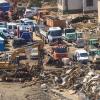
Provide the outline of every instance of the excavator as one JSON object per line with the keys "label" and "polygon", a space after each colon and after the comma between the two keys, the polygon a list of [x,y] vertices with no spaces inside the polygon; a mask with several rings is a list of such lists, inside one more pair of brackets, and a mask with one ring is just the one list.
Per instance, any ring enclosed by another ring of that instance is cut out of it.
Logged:
{"label": "excavator", "polygon": [[[43,52],[42,54],[43,50],[43,46],[42,42],[40,43],[39,41],[31,44],[29,44],[21,48],[19,48],[15,50],[14,51],[11,55],[8,56],[8,59],[1,61],[0,62],[0,79],[3,81],[8,81],[13,82],[11,81],[16,82],[17,80],[17,82],[21,81],[19,82],[24,82],[26,80],[32,80],[32,77],[38,73],[38,76],[42,69],[42,60]],[[19,58],[20,54],[21,53],[25,53],[26,55],[30,55],[29,53],[31,52],[28,50],[27,49],[31,48],[38,48],[38,56],[37,63],[38,61],[37,65],[34,65],[34,64],[30,66],[29,64],[30,62],[30,58],[27,63],[25,60],[26,63],[25,64],[21,63]]]}
{"label": "excavator", "polygon": [[[24,47],[18,48],[16,50],[14,50],[14,52],[10,54],[8,53],[8,55],[7,54],[5,58],[6,58],[6,60],[3,59],[3,61],[0,61],[0,69],[7,69],[8,70],[16,69],[16,67],[18,67],[19,65],[20,60],[19,57],[21,53],[24,53],[26,56],[31,54],[29,54],[30,53],[30,51],[26,49],[29,49],[29,48],[32,49],[32,48],[38,48],[38,55],[39,57],[38,57],[39,59],[38,59],[38,65],[40,62],[41,51],[43,49],[43,44],[39,42],[35,42],[36,43],[29,44],[25,46]],[[7,57],[7,58],[6,57]],[[28,63],[29,63],[29,62]]]}

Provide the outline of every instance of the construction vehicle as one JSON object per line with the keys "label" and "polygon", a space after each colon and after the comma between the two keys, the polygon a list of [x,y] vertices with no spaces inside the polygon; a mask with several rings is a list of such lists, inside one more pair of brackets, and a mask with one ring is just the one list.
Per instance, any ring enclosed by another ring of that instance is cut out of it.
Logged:
{"label": "construction vehicle", "polygon": [[50,27],[50,28],[46,30],[42,28],[40,28],[39,32],[40,30],[40,34],[39,34],[42,39],[43,39],[44,43],[48,43],[51,44],[56,41],[61,40],[62,35],[62,31],[60,27]]}
{"label": "construction vehicle", "polygon": [[95,65],[100,64],[100,54],[99,43],[99,39],[93,38],[92,38],[88,40],[88,45],[89,59],[90,63],[97,64]]}
{"label": "construction vehicle", "polygon": [[94,48],[98,48],[99,44],[99,39],[95,38],[91,38],[86,42],[88,42],[89,48],[90,49]]}
{"label": "construction vehicle", "polygon": [[[14,52],[10,54],[8,52],[8,55],[4,55],[8,57],[7,58],[5,61],[3,58],[3,61],[0,61],[0,69],[2,70],[3,69],[8,70],[17,69],[15,68],[19,66],[20,68],[19,64],[19,62],[18,58],[20,53],[25,53],[23,54],[27,53],[26,50],[27,52],[27,48],[31,47],[29,48],[36,48],[37,46],[38,50],[39,54],[38,52],[39,55],[37,56],[40,56],[40,51],[42,50],[43,46],[43,44],[38,42],[33,42],[35,43],[31,44],[25,46],[21,48],[17,48]],[[29,51],[28,50],[28,52],[29,52]],[[28,55],[29,55],[29,54],[28,53]]]}
{"label": "construction vehicle", "polygon": [[76,32],[76,30],[75,29],[71,27],[72,28],[68,28],[64,29],[64,32],[62,36],[63,40],[65,40],[69,42],[75,42],[77,39],[82,38],[83,38],[83,32]]}
{"label": "construction vehicle", "polygon": [[100,64],[100,49],[90,49],[89,52],[89,61],[93,64],[97,64],[95,65]]}
{"label": "construction vehicle", "polygon": [[68,50],[68,49],[66,45],[62,44],[54,44],[56,45],[46,47],[45,49],[47,56],[48,54],[49,59],[47,63],[47,64],[59,66],[61,67],[63,65],[62,58],[68,58],[68,52],[67,54]]}

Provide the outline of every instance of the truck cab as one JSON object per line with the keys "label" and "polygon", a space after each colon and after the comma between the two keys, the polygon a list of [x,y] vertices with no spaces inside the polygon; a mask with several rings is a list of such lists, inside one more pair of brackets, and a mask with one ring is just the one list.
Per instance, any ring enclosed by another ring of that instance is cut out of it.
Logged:
{"label": "truck cab", "polygon": [[98,49],[90,49],[89,52],[89,61],[92,63],[96,64],[100,64],[100,50]]}
{"label": "truck cab", "polygon": [[91,39],[89,39],[88,42],[89,48],[98,48],[99,44],[99,39],[93,38]]}
{"label": "truck cab", "polygon": [[67,58],[68,56],[67,51],[68,51],[67,47],[64,46],[59,44],[59,45],[51,49],[53,49],[53,56],[55,60],[59,60],[63,58]]}
{"label": "truck cab", "polygon": [[26,25],[30,27],[31,29],[31,31],[35,31],[35,28],[37,23],[33,20],[31,20],[27,18],[22,18],[24,19],[20,19],[20,23],[23,25]]}
{"label": "truck cab", "polygon": [[89,55],[87,51],[83,49],[80,49],[76,50],[73,56],[73,60],[81,63],[87,63],[89,60]]}
{"label": "truck cab", "polygon": [[73,28],[67,28],[65,29],[64,30],[63,39],[69,41],[67,42],[72,42],[76,40],[76,30]]}
{"label": "truck cab", "polygon": [[60,41],[62,38],[62,31],[60,27],[51,27],[47,30],[46,30],[42,28],[40,28],[40,35],[44,42],[51,44],[57,41]]}
{"label": "truck cab", "polygon": [[54,42],[59,40],[60,38],[61,40],[62,32],[60,27],[52,27],[50,28],[49,29],[48,34],[47,38],[48,36],[48,42]]}

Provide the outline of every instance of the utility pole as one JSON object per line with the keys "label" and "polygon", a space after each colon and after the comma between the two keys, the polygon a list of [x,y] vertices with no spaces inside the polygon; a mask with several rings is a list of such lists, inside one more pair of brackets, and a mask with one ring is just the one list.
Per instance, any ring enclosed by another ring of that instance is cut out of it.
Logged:
{"label": "utility pole", "polygon": [[84,14],[85,10],[84,12],[85,5],[85,1],[83,0],[82,4],[83,2],[83,16]]}

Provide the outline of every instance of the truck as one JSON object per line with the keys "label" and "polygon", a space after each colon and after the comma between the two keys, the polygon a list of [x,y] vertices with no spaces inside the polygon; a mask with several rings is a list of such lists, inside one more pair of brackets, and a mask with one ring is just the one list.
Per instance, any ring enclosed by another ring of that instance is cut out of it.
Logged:
{"label": "truck", "polygon": [[90,40],[89,38],[87,45],[88,43],[88,47],[89,57],[90,63],[98,65],[99,63],[100,65],[100,52],[99,43],[99,39],[95,38],[91,38]]}
{"label": "truck", "polygon": [[65,28],[62,36],[63,40],[65,40],[69,42],[75,42],[77,39],[82,38],[83,38],[83,32],[78,32],[73,28]]}
{"label": "truck", "polygon": [[43,39],[44,43],[52,44],[53,43],[57,41],[61,41],[62,39],[61,40],[62,36],[62,31],[60,27],[50,27],[48,28],[50,29],[46,30],[42,28],[39,29],[39,34],[42,39]]}
{"label": "truck", "polygon": [[68,58],[68,47],[66,45],[62,44],[56,44],[52,46],[48,46],[47,48],[47,45],[45,49],[44,47],[47,57],[48,55],[48,60],[47,64],[59,66],[61,67],[63,65],[62,58]]}
{"label": "truck", "polygon": [[[27,56],[27,60],[23,61],[25,62],[23,63],[19,61],[24,60],[19,58],[21,57],[20,54],[23,53],[26,55],[30,56],[30,54],[29,50],[26,49],[31,48],[38,48],[38,58],[35,64],[36,64],[35,67],[37,68],[41,68],[41,51],[43,48],[43,47],[42,43],[41,43],[37,41],[34,42],[34,43],[26,45],[21,48],[18,48],[13,51],[14,52],[8,52],[5,54],[4,55],[4,56],[0,58],[0,73],[1,71],[0,75],[4,77],[1,77],[2,80],[5,81],[9,79],[10,77],[11,81],[13,77],[14,79],[18,78],[16,79],[21,78],[19,79],[24,78],[26,79],[28,76],[29,80],[31,78],[33,74],[31,74],[32,70],[32,66],[34,66],[34,65],[33,63],[31,67],[29,64],[29,60]],[[28,59],[28,63],[27,61]],[[5,59],[2,59],[3,58]]]}
{"label": "truck", "polygon": [[25,31],[21,31],[21,36],[19,37],[23,38],[26,42],[32,42],[33,40],[32,36],[32,32]]}
{"label": "truck", "polygon": [[95,65],[99,65],[100,63],[100,49],[96,48],[92,49],[89,49],[88,53],[89,51],[89,59],[90,63],[94,64]]}

